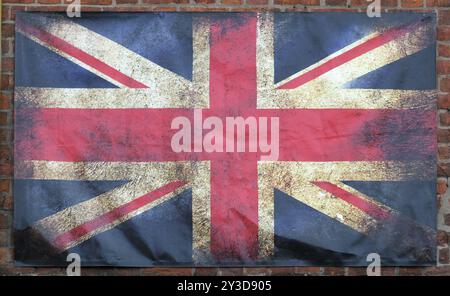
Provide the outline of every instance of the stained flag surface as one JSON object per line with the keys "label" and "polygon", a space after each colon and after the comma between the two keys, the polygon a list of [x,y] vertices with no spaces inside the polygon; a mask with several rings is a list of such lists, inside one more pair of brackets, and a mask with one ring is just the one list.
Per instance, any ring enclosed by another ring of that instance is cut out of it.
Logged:
{"label": "stained flag surface", "polygon": [[384,265],[427,265],[435,263],[436,205],[435,15],[425,13],[385,13],[379,18],[369,18],[365,13],[83,13],[79,19],[56,13],[18,13],[16,22],[14,115],[14,216],[15,260],[17,265],[65,265],[67,253],[79,253],[83,265],[101,266],[288,265],[366,265],[367,254],[378,253]]}

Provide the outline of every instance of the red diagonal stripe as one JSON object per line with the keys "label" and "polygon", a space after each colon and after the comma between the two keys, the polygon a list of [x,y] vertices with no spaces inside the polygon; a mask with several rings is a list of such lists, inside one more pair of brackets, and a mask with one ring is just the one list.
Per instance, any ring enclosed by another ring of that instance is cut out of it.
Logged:
{"label": "red diagonal stripe", "polygon": [[21,31],[37,38],[41,41],[55,48],[93,68],[116,81],[130,88],[147,88],[148,86],[124,74],[103,62],[89,54],[75,47],[62,39],[47,32],[37,27],[21,22],[17,22],[17,28]]}
{"label": "red diagonal stripe", "polygon": [[335,57],[313,69],[297,77],[278,87],[278,89],[293,89],[298,87],[324,74],[329,71],[358,57],[387,43],[401,36],[402,36],[418,27],[418,24],[411,25],[393,28],[386,31],[375,37],[370,39],[359,45]]}
{"label": "red diagonal stripe", "polygon": [[391,217],[391,214],[389,212],[373,203],[370,202],[358,196],[346,191],[345,190],[330,182],[324,181],[312,181],[313,184],[341,199],[349,203],[373,217],[379,219],[386,219]]}
{"label": "red diagonal stripe", "polygon": [[67,232],[61,234],[54,239],[54,244],[57,248],[61,249],[85,235],[93,231],[111,223],[120,218],[151,203],[169,193],[186,184],[185,182],[179,181],[174,181],[131,201],[116,208],[98,217],[76,227]]}

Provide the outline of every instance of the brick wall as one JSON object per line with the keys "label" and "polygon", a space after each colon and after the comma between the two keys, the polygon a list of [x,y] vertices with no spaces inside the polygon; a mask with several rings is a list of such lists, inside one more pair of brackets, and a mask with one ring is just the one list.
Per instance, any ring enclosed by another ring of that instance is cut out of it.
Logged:
{"label": "brick wall", "polygon": [[[403,10],[426,11],[436,11],[438,16],[438,40],[437,75],[439,92],[438,155],[439,160],[437,186],[438,220],[438,266],[425,268],[414,267],[410,268],[391,267],[381,269],[384,275],[450,275],[450,190],[448,190],[448,178],[450,174],[450,7],[450,0],[381,0],[383,12]],[[16,268],[13,264],[12,213],[13,206],[12,187],[12,104],[14,69],[14,20],[17,11],[65,11],[67,0],[3,0],[2,11],[2,53],[0,113],[0,274],[49,275],[65,274],[65,268]],[[276,11],[365,11],[368,3],[364,0],[81,0],[82,12],[95,11],[113,11],[126,12],[141,11],[261,11],[265,10]],[[81,274],[88,275],[233,275],[251,274],[264,275],[294,274],[299,275],[354,275],[365,274],[365,268],[323,267],[290,267],[286,268],[139,268],[132,269],[124,268],[83,268]]]}

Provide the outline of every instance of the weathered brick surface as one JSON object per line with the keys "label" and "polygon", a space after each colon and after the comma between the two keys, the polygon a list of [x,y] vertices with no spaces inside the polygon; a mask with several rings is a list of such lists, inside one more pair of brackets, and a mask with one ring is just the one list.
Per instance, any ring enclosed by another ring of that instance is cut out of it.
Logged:
{"label": "weathered brick surface", "polygon": [[[2,13],[2,42],[1,47],[2,59],[0,103],[0,274],[21,275],[65,275],[65,268],[19,268],[13,266],[12,213],[13,208],[12,185],[11,181],[12,175],[12,92],[14,81],[14,22],[17,11],[65,11],[70,0],[3,0]],[[448,184],[448,178],[450,174],[450,112],[450,9],[450,0],[381,0],[382,6],[392,11],[410,10],[417,11],[428,11],[432,9],[438,11],[437,46],[437,69],[439,90],[437,107],[439,127],[437,131],[438,151],[438,178],[436,187],[438,204],[441,208],[438,215],[441,224],[437,236],[439,266],[426,268],[386,267],[382,269],[382,275],[450,275],[449,243],[450,233],[450,208]],[[364,0],[235,0],[82,0],[82,12],[116,11],[121,12],[167,11],[336,11],[363,11],[369,3]],[[312,267],[246,268],[95,268],[84,268],[81,274],[88,275],[292,275],[365,275],[366,268],[322,267]]]}
{"label": "weathered brick surface", "polygon": [[438,26],[437,33],[437,39],[440,41],[445,41],[450,40],[450,26]]}
{"label": "weathered brick surface", "polygon": [[343,267],[325,267],[323,270],[323,275],[334,276],[340,276],[345,275],[345,268]]}
{"label": "weathered brick surface", "polygon": [[448,187],[447,180],[448,179],[438,179],[437,186],[437,194],[445,194],[445,191],[446,193]]}
{"label": "weathered brick surface", "polygon": [[193,269],[189,268],[144,268],[142,271],[142,275],[149,275],[166,276],[177,275],[188,276],[192,276],[194,271]]}
{"label": "weathered brick surface", "polygon": [[[398,0],[381,0],[381,6],[384,7],[397,7],[398,5]],[[351,6],[354,7],[368,7],[366,6],[370,3],[365,0],[351,0]]]}
{"label": "weathered brick surface", "polygon": [[423,7],[424,5],[423,0],[401,0],[401,6],[407,8],[414,8]]}
{"label": "weathered brick surface", "polygon": [[347,0],[326,0],[326,5],[331,6],[346,6],[347,2]]}
{"label": "weathered brick surface", "polygon": [[441,100],[441,98],[444,98],[447,103],[447,105],[442,107],[448,109],[448,103],[450,96],[450,79],[449,77],[445,77],[440,80],[440,91],[444,93],[439,96],[439,100]]}
{"label": "weathered brick surface", "polygon": [[437,241],[439,246],[444,246],[448,244],[448,234],[444,231],[438,231],[437,234]]}
{"label": "weathered brick surface", "polygon": [[441,57],[446,57],[446,58],[450,57],[450,45],[446,44],[439,44],[438,47],[438,55]]}
{"label": "weathered brick surface", "polygon": [[239,268],[223,267],[224,268],[219,268],[217,275],[222,276],[231,276],[236,275],[234,276],[239,276],[243,275],[243,268]]}
{"label": "weathered brick surface", "polygon": [[405,276],[423,275],[425,268],[423,267],[400,267],[398,271],[398,275]]}
{"label": "weathered brick surface", "polygon": [[449,262],[450,257],[449,248],[447,247],[443,248],[438,250],[438,259],[440,264],[448,264]]}
{"label": "weathered brick surface", "polygon": [[295,274],[300,275],[305,275],[312,276],[321,275],[322,273],[322,268],[320,267],[295,267],[295,271],[294,269]]}
{"label": "weathered brick surface", "polygon": [[427,7],[450,7],[450,0],[427,0]]}

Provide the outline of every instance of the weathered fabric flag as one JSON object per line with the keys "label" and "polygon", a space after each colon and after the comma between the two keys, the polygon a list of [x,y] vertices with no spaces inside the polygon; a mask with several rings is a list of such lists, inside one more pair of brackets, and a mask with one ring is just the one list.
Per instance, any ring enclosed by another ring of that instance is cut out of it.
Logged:
{"label": "weathered fabric flag", "polygon": [[68,18],[65,14],[23,13],[16,15],[15,150],[14,214],[16,263],[20,265],[65,265],[67,253],[79,253],[82,265],[151,266],[158,265],[367,265],[367,254],[378,253],[384,265],[426,265],[435,263],[435,182],[436,178],[435,101],[435,18],[433,14],[413,13],[385,13],[379,18],[370,18],[364,13],[200,13],[82,14],[82,18]]}

